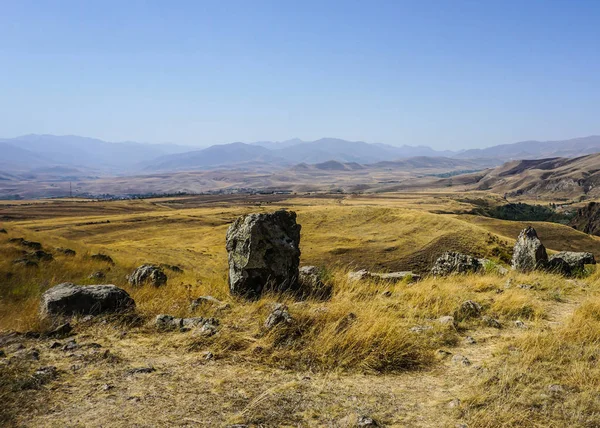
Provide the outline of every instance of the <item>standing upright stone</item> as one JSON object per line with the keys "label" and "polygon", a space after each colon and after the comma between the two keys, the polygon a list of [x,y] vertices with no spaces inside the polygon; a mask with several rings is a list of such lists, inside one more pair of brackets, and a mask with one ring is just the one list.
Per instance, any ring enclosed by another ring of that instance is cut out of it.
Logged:
{"label": "standing upright stone", "polygon": [[229,270],[229,284],[231,293],[251,299],[258,299],[264,291],[297,291],[298,284],[300,251],[299,247],[301,226],[296,223],[296,212],[280,210],[272,213],[249,214],[238,218],[228,229],[226,239],[226,247],[228,252]]}
{"label": "standing upright stone", "polygon": [[538,237],[534,227],[528,226],[527,228],[523,229],[519,235],[513,250],[512,269],[522,272],[528,272],[540,267],[545,267],[548,260],[547,252],[545,248]]}

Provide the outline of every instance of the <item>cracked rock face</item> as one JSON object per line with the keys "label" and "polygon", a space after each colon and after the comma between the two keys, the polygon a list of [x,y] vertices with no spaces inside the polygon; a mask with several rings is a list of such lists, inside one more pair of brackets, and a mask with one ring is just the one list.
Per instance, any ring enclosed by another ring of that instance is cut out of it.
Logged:
{"label": "cracked rock face", "polygon": [[572,270],[579,269],[583,269],[586,264],[596,264],[595,258],[593,254],[589,252],[580,252],[562,251],[550,257],[549,261],[556,259],[561,259],[565,261],[569,266]]}
{"label": "cracked rock face", "polygon": [[512,269],[522,272],[528,272],[533,270],[540,266],[545,265],[548,260],[546,249],[538,237],[534,227],[526,227],[519,235],[513,251]]}
{"label": "cracked rock face", "polygon": [[136,269],[129,277],[128,282],[133,286],[141,286],[145,284],[150,284],[156,287],[159,287],[167,283],[167,277],[163,270],[159,266],[153,265],[142,265]]}
{"label": "cracked rock face", "polygon": [[440,256],[436,261],[430,273],[435,276],[445,276],[453,274],[460,274],[473,273],[481,271],[483,267],[477,258],[467,255],[455,252],[447,252]]}
{"label": "cracked rock face", "polygon": [[251,214],[240,217],[229,227],[226,238],[226,247],[228,252],[230,293],[250,299],[257,299],[266,291],[296,291],[298,287],[300,248],[299,250],[301,226],[296,223],[296,212],[280,210],[272,213]]}
{"label": "cracked rock face", "polygon": [[46,291],[41,298],[40,309],[40,313],[44,316],[62,315],[66,316],[79,315],[96,315],[104,313],[119,312],[135,308],[135,302],[126,291],[113,285],[101,285],[85,286],[75,285],[71,283],[62,283]]}

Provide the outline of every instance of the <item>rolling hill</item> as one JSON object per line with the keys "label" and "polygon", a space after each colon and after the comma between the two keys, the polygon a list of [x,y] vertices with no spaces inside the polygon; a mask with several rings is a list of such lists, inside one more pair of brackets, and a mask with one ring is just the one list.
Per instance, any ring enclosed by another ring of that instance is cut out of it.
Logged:
{"label": "rolling hill", "polygon": [[[554,158],[534,160],[523,160],[507,162],[501,166],[487,171],[455,177],[452,179],[471,188],[479,190],[487,190],[510,197],[530,197],[534,198],[543,197],[574,199],[584,196],[591,197],[600,197],[600,153],[574,158]],[[439,181],[438,185],[448,184],[449,179]]]}

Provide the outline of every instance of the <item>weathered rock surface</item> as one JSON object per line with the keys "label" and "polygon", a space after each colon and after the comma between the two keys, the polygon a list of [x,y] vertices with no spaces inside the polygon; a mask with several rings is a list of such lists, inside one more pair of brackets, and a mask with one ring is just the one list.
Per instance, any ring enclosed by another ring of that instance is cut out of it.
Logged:
{"label": "weathered rock surface", "polygon": [[546,250],[533,227],[527,227],[520,233],[514,247],[512,262],[512,269],[521,272],[529,272],[545,264],[548,260],[548,258]]}
{"label": "weathered rock surface", "polygon": [[583,269],[586,264],[596,264],[595,258],[593,254],[589,252],[580,252],[562,251],[552,256],[548,259],[551,261],[558,258],[563,260],[569,265],[572,270]]}
{"label": "weathered rock surface", "polygon": [[113,285],[103,285],[81,286],[70,283],[62,283],[46,291],[41,297],[40,312],[43,316],[58,315],[72,316],[73,315],[96,315],[104,313],[119,312],[135,308],[135,302],[126,291]]}
{"label": "weathered rock surface", "polygon": [[238,218],[228,229],[226,239],[226,247],[228,252],[230,293],[250,299],[258,298],[266,291],[297,291],[298,286],[300,251],[299,247],[301,226],[296,223],[296,212],[280,210],[273,213],[250,214]]}
{"label": "weathered rock surface", "polygon": [[476,273],[482,271],[482,265],[477,258],[467,255],[455,252],[447,252],[440,256],[436,261],[430,273],[435,276],[445,276],[453,274],[459,274]]}
{"label": "weathered rock surface", "polygon": [[205,296],[201,296],[193,300],[190,305],[190,310],[194,311],[195,310],[200,307],[204,305],[214,305],[221,306],[222,302],[214,297],[209,295]]}
{"label": "weathered rock surface", "polygon": [[470,318],[475,318],[481,315],[482,308],[480,304],[472,300],[467,300],[461,304],[459,308],[455,311],[455,318],[459,320],[464,320]]}
{"label": "weathered rock surface", "polygon": [[163,270],[159,266],[146,264],[139,267],[128,277],[129,284],[133,286],[140,286],[148,284],[158,287],[165,285],[167,281],[167,277]]}
{"label": "weathered rock surface", "polygon": [[362,270],[347,273],[349,281],[357,281],[367,279],[371,279],[391,282],[393,283],[405,281],[412,282],[421,280],[421,276],[410,271],[403,271],[387,273],[375,273],[364,269]]}
{"label": "weathered rock surface", "polygon": [[272,311],[267,318],[264,324],[265,329],[269,330],[276,326],[280,324],[291,324],[293,320],[291,316],[288,311],[288,307],[283,304],[278,303],[273,306]]}
{"label": "weathered rock surface", "polygon": [[563,258],[555,257],[547,261],[541,262],[538,267],[539,268],[551,273],[559,274],[565,276],[570,276],[572,273],[572,269],[569,263],[562,259]]}

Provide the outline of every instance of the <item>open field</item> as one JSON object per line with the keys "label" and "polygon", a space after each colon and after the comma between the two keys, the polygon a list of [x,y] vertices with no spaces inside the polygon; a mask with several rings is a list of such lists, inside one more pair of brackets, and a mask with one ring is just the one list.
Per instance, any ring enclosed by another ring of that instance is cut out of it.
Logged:
{"label": "open field", "polygon": [[[424,275],[442,252],[456,250],[507,265],[516,236],[527,223],[498,220],[466,214],[485,201],[496,204],[499,198],[484,192],[456,194],[439,192],[357,196],[205,196],[105,202],[66,200],[0,205],[0,226],[9,233],[0,235],[0,347],[8,355],[0,365],[0,423],[24,426],[223,426],[239,423],[251,426],[355,426],[358,415],[371,415],[383,426],[468,427],[526,426],[596,426],[600,425],[600,374],[597,351],[600,340],[600,274],[592,271],[586,278],[569,279],[549,274],[488,274],[440,279],[428,277],[417,283],[348,282],[346,272],[364,268],[380,271],[412,270]],[[228,292],[225,234],[230,223],[242,213],[274,211],[277,207],[295,210],[301,227],[301,264],[323,267],[335,289],[331,300],[295,302],[288,296],[268,296],[251,304],[231,297]],[[79,347],[72,350],[49,349],[53,341],[6,333],[49,328],[37,318],[37,301],[44,290],[65,280],[79,284],[99,283],[88,276],[99,269],[107,275],[101,282],[125,288],[137,302],[137,316],[80,320],[74,326]],[[600,256],[600,240],[557,223],[533,224],[548,250],[591,251]],[[160,312],[180,316],[212,316],[220,319],[219,333],[203,338],[190,332],[158,332],[150,323]],[[124,277],[139,265],[150,262],[179,266],[184,272],[166,271],[170,280],[164,288],[131,288]],[[23,247],[8,240],[21,237],[41,243],[55,257],[37,268],[13,265],[12,261],[23,256]],[[296,323],[294,329],[265,332],[262,326],[273,302],[285,301]],[[502,328],[492,328],[481,318],[462,318],[456,313],[462,302],[470,299],[481,304],[484,315],[500,320]],[[59,375],[47,383],[32,383],[32,373],[41,366],[56,366]],[[190,309],[190,300],[210,294],[228,305]],[[39,351],[39,360],[20,357],[11,347],[17,344]],[[112,256],[114,266],[90,259],[89,255],[100,252]],[[440,324],[436,319],[454,314],[457,325]],[[151,366],[153,372],[128,374],[129,369]],[[56,247],[75,249],[76,256],[62,255]]]}

